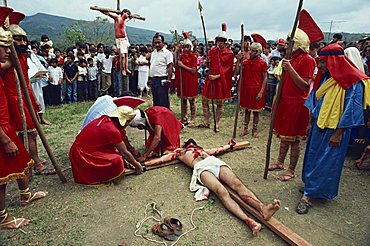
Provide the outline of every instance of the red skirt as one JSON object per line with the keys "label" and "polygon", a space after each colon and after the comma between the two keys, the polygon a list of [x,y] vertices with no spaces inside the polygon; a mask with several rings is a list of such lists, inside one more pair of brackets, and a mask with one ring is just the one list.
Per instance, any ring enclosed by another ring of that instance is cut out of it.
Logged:
{"label": "red skirt", "polygon": [[246,87],[245,89],[241,91],[240,98],[240,106],[249,110],[254,111],[259,111],[264,108],[266,103],[265,100],[266,94],[266,90],[264,90],[262,97],[258,102],[256,99],[256,98],[261,88],[259,87]]}
{"label": "red skirt", "polygon": [[[9,121],[13,129],[18,132],[23,130],[23,126],[19,105],[17,94],[12,96],[8,96],[7,98],[9,111]],[[27,130],[30,130],[35,128],[35,126],[32,120],[30,113],[26,104],[24,100],[23,101],[23,106],[26,120]]]}
{"label": "red skirt", "polygon": [[21,179],[26,177],[26,171],[33,165],[33,161],[30,157],[25,148],[22,142],[18,137],[13,129],[7,126],[0,126],[4,132],[15,144],[18,148],[18,155],[14,157],[9,157],[5,152],[4,146],[0,144],[0,185],[5,184],[14,179]]}
{"label": "red skirt", "polygon": [[309,121],[309,111],[304,105],[305,99],[291,99],[281,98],[279,103],[273,128],[274,132],[277,136],[279,138],[284,141],[294,141],[307,138],[307,129]]}

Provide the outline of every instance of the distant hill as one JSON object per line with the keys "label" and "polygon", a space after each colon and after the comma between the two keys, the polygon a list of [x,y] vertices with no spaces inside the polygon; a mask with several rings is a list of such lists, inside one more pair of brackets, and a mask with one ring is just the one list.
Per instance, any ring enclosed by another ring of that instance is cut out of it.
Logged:
{"label": "distant hill", "polygon": [[[21,23],[21,27],[26,31],[28,35],[30,40],[35,40],[40,41],[41,35],[46,34],[56,44],[64,45],[57,41],[62,40],[62,34],[64,29],[70,25],[76,22],[77,20],[69,18],[51,15],[43,13],[38,13],[31,16],[26,16],[24,20]],[[148,44],[152,42],[152,38],[156,32],[151,30],[144,29],[127,26],[126,30],[129,37],[130,43],[135,44],[143,43],[144,44]],[[172,40],[172,36],[169,34],[163,34],[166,40]],[[111,34],[114,38],[113,28],[112,29]],[[113,23],[108,24],[113,27],[113,24]]]}

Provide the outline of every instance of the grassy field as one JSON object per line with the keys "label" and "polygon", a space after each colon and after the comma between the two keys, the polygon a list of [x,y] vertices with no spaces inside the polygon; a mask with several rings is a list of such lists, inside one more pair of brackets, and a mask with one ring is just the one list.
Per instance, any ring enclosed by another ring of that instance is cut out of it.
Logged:
{"label": "grassy field", "polygon": [[[7,188],[8,211],[17,216],[31,219],[33,223],[21,230],[0,230],[0,245],[117,245],[123,241],[128,245],[154,245],[147,241],[134,235],[135,226],[144,216],[145,205],[155,201],[163,215],[178,218],[183,222],[185,231],[191,228],[189,217],[194,208],[207,205],[205,209],[195,212],[193,220],[198,228],[182,238],[177,245],[286,245],[282,240],[266,228],[256,237],[252,237],[251,233],[247,226],[226,211],[213,194],[209,201],[196,202],[188,188],[191,175],[191,170],[182,164],[178,164],[146,172],[140,176],[133,175],[127,176],[119,186],[86,186],[74,184],[71,170],[64,172],[69,182],[62,185],[57,176],[34,177],[30,187],[35,190],[47,190],[50,196],[24,208],[19,207],[19,195],[14,181]],[[276,198],[282,200],[282,207],[275,217],[314,245],[367,245],[370,241],[369,189],[370,185],[369,173],[355,169],[350,159],[346,160],[341,182],[340,195],[332,201],[315,201],[308,215],[300,216],[295,211],[295,207],[301,195],[297,190],[303,185],[300,179],[303,151],[298,165],[297,178],[291,181],[283,183],[276,180],[280,172],[271,172],[267,181],[262,178],[264,165],[269,116],[268,112],[262,112],[259,138],[252,138],[248,135],[242,138],[236,138],[237,141],[247,140],[251,142],[250,148],[225,154],[220,157],[229,164],[244,183],[253,190],[262,201],[269,202]],[[92,103],[66,104],[59,107],[47,108],[45,116],[52,124],[43,128],[50,144],[62,168],[70,167],[68,156],[69,149],[81,125],[84,115]],[[221,124],[221,132],[216,134],[210,129],[184,128],[181,135],[182,142],[192,136],[201,146],[214,147],[227,143],[232,134],[235,105],[227,105]],[[144,147],[144,133],[130,127],[126,132],[135,147],[142,151]],[[156,223],[148,220],[144,225],[142,231],[151,237],[159,239],[147,231]],[[179,117],[179,100],[172,95],[171,107]],[[272,162],[277,159],[278,141],[274,138],[272,148]],[[198,98],[197,123],[201,122],[201,106]],[[41,156],[47,158],[46,153],[39,144]],[[143,107],[151,106],[150,99]]]}

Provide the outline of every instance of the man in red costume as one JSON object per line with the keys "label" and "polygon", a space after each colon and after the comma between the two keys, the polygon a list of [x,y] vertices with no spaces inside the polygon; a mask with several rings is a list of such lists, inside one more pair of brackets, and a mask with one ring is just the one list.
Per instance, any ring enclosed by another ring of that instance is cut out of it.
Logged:
{"label": "man in red costume", "polygon": [[[194,126],[196,112],[196,108],[195,99],[198,95],[198,88],[197,65],[197,58],[196,54],[192,52],[192,43],[190,40],[190,35],[186,32],[184,32],[183,50],[179,58],[175,55],[174,58],[174,62],[176,67],[175,72],[176,70],[175,82],[177,89],[177,95],[181,98],[180,77],[180,72],[182,79],[182,97],[184,107],[185,117],[182,121],[189,126]],[[187,100],[189,100],[190,108],[191,118],[190,122],[187,122]],[[176,55],[179,51],[180,47],[176,45],[175,50]]]}
{"label": "man in red costume", "polygon": [[150,107],[144,111],[140,110],[136,110],[136,115],[134,119],[130,122],[130,126],[135,127],[139,129],[144,129],[149,131],[149,137],[145,144],[146,145],[146,149],[143,155],[139,159],[138,157],[139,162],[143,162],[148,158],[152,156],[153,152],[158,153],[162,153],[164,154],[172,151],[179,147],[180,147],[180,132],[183,127],[181,123],[175,116],[172,111],[165,107],[158,106]]}
{"label": "man in red costume", "polygon": [[210,124],[209,120],[210,116],[210,112],[209,103],[212,98],[217,105],[216,114],[216,130],[219,131],[219,123],[222,115],[223,109],[223,103],[225,99],[231,98],[231,93],[233,70],[234,54],[230,49],[226,47],[227,36],[226,35],[226,25],[224,22],[222,25],[222,31],[216,38],[216,43],[217,47],[210,49],[207,59],[207,63],[209,64],[209,74],[206,79],[203,89],[203,96],[202,100],[203,112],[204,116],[203,123],[198,126],[200,127],[209,128]]}
{"label": "man in red costume", "polygon": [[291,149],[290,158],[290,164],[288,170],[278,178],[281,181],[287,181],[295,177],[295,168],[299,159],[300,149],[300,140],[306,139],[309,119],[309,111],[304,105],[309,93],[310,84],[313,77],[316,64],[314,59],[308,54],[310,43],[316,42],[323,39],[324,36],[320,29],[306,10],[302,10],[299,21],[299,24],[294,37],[294,43],[292,56],[290,60],[282,59],[282,66],[285,71],[281,99],[277,108],[276,117],[274,122],[273,129],[278,138],[281,140],[279,154],[277,162],[272,165],[268,170],[282,170],[284,167],[284,161],[290,146]]}
{"label": "man in red costume", "polygon": [[[4,86],[2,78],[0,76],[0,229],[16,229],[28,225],[30,220],[22,218],[15,218],[6,212],[5,204],[6,186],[11,180],[16,179],[20,190],[21,202],[20,201],[21,206],[25,206],[36,200],[43,198],[47,195],[47,192],[41,192],[31,193],[29,188],[28,173],[29,168],[33,165],[33,162],[22,143],[11,126],[9,120],[8,105],[6,97],[4,93]],[[10,52],[10,46],[12,42],[12,32],[6,31],[0,26],[0,62],[3,63],[9,58]],[[5,19],[13,9],[5,7],[0,7],[0,21],[2,27]]]}
{"label": "man in red costume", "polygon": [[[248,132],[248,125],[249,125],[251,110],[253,113],[253,121],[252,136],[257,138],[257,128],[259,120],[259,114],[260,110],[264,108],[265,104],[266,87],[267,79],[267,64],[260,56],[262,52],[262,46],[266,47],[267,44],[264,38],[258,34],[252,34],[254,42],[250,45],[249,50],[249,58],[246,58],[243,62],[243,72],[241,84],[240,99],[240,106],[245,108],[244,128],[240,136],[245,136]],[[240,71],[237,64],[236,73]]]}
{"label": "man in red costume", "polygon": [[141,164],[137,162],[129,150],[130,145],[127,145],[126,133],[125,129],[129,122],[135,115],[133,108],[142,103],[142,99],[127,101],[123,96],[122,100],[114,102],[118,107],[112,112],[108,113],[107,115],[103,115],[87,124],[76,137],[69,153],[74,179],[76,183],[92,185],[97,184],[111,182],[117,184],[124,175],[124,164],[125,160],[134,167],[139,175],[143,170]]}
{"label": "man in red costume", "polygon": [[127,20],[131,19],[131,12],[127,9],[123,9],[121,13],[121,15],[116,14],[116,13],[105,11],[100,11],[104,14],[114,19],[114,29],[116,41],[116,45],[118,50],[120,53],[121,57],[122,71],[122,75],[125,76],[127,71],[127,73],[131,73],[131,72],[128,68],[128,47],[130,46],[127,35],[126,30],[126,24]]}
{"label": "man in red costume", "polygon": [[[17,12],[12,12],[9,16],[10,25],[9,30],[13,34],[14,43],[23,74],[26,81],[27,88],[35,111],[37,112],[41,111],[41,106],[35,96],[29,81],[27,59],[25,56],[27,48],[27,33],[19,26],[19,22],[23,20],[25,16],[24,14]],[[14,130],[20,133],[19,135],[22,140],[23,138],[23,129],[22,120],[16,86],[15,69],[10,59],[8,59],[4,65],[3,63],[1,70],[3,74],[4,85],[5,94],[9,105],[10,121]],[[36,143],[37,133],[28,108],[25,102],[25,98],[22,90],[22,101],[26,120],[29,146],[29,152],[32,158],[35,162],[34,171],[35,169],[35,174],[40,174],[44,175],[56,173],[54,169],[48,169],[43,163],[39,157]]]}

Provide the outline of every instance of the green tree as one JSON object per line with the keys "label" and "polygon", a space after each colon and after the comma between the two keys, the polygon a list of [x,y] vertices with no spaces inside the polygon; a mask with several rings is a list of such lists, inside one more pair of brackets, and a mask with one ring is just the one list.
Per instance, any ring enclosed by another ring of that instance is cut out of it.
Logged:
{"label": "green tree", "polygon": [[80,24],[84,21],[76,21],[63,30],[63,38],[65,42],[66,47],[68,47],[73,46],[75,43],[80,42],[78,43],[83,43],[87,40],[84,31],[80,28]]}

